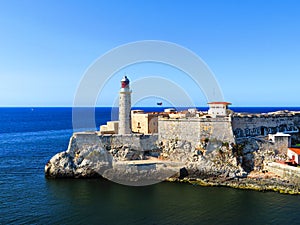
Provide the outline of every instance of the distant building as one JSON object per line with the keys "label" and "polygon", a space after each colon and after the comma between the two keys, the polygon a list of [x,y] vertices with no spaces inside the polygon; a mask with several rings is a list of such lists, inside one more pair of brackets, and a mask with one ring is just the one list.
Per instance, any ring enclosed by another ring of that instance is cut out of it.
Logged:
{"label": "distant building", "polygon": [[300,160],[300,148],[288,148],[287,153],[288,158],[298,164],[299,164]]}
{"label": "distant building", "polygon": [[209,105],[209,107],[208,114],[214,117],[219,116],[227,116],[228,105],[231,105],[231,103],[227,102],[211,102],[207,104]]}
{"label": "distant building", "polygon": [[132,110],[131,113],[131,124],[132,132],[137,133],[149,134],[158,133],[158,118],[159,114],[157,113],[146,113],[142,110]]}
{"label": "distant building", "polygon": [[176,109],[172,108],[171,108],[164,109],[164,112],[167,113],[173,113],[177,112]]}

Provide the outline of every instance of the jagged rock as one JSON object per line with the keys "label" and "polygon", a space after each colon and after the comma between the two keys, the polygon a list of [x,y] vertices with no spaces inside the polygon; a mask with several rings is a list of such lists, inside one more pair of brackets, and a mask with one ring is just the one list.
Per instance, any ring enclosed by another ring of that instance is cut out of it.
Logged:
{"label": "jagged rock", "polygon": [[52,177],[56,178],[63,177],[98,177],[107,169],[111,167],[112,161],[112,156],[99,143],[93,144],[86,144],[83,142],[78,142],[77,138],[72,135],[70,142],[68,150],[64,152],[58,153],[49,160],[45,167],[45,175],[48,177]]}
{"label": "jagged rock", "polygon": [[127,162],[121,161],[113,163],[113,167],[107,170],[103,173],[103,177],[110,180],[121,184],[139,186],[152,184],[157,183],[163,181],[167,178],[172,176],[178,171],[180,167],[176,165],[156,164],[148,164],[142,165],[130,164],[128,160]]}
{"label": "jagged rock", "polygon": [[45,172],[46,176],[53,177],[74,177],[74,166],[73,161],[71,156],[65,152],[61,152],[52,157],[50,161],[46,164],[45,168]]}

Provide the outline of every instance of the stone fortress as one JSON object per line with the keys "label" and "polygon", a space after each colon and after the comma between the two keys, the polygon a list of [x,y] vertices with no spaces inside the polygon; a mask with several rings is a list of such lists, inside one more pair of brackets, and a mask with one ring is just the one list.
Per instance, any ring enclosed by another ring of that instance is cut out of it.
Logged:
{"label": "stone fortress", "polygon": [[103,136],[121,136],[128,135],[134,139],[152,137],[151,140],[156,140],[161,143],[167,141],[178,140],[190,142],[193,149],[200,149],[204,141],[210,141],[234,144],[246,138],[261,138],[279,144],[286,148],[290,147],[292,137],[295,144],[298,140],[300,120],[300,112],[280,111],[268,113],[259,113],[254,114],[246,113],[235,113],[227,107],[232,104],[228,102],[208,102],[209,108],[207,112],[203,112],[193,108],[183,111],[177,112],[174,108],[167,109],[163,112],[145,112],[142,110],[131,110],[131,92],[128,78],[125,76],[121,81],[120,97],[119,102],[119,121],[108,121],[106,125],[102,125],[99,132]]}
{"label": "stone fortress", "polygon": [[[229,148],[232,152],[228,154],[228,160],[233,157],[237,158],[234,165],[242,167],[237,170],[250,172],[254,170],[263,171],[263,167],[273,171],[270,164],[276,161],[287,162],[289,160],[297,164],[300,162],[300,150],[290,147],[300,142],[299,134],[300,118],[300,112],[281,111],[266,113],[237,113],[229,109],[230,102],[210,102],[208,111],[204,112],[198,110],[194,108],[179,112],[174,109],[165,109],[164,112],[145,112],[142,110],[132,110],[130,114],[130,101],[129,80],[125,76],[121,81],[120,99],[119,108],[120,114],[119,121],[109,121],[107,124],[100,127],[100,137],[104,140],[107,145],[115,145],[117,138],[119,143],[127,143],[129,148],[137,150],[142,153],[138,157],[144,159],[145,153],[154,152],[158,149],[157,156],[161,159],[165,159],[184,162],[199,162],[205,157],[213,161],[216,154],[219,150],[227,152]],[[122,130],[126,123],[127,130],[126,135],[120,131]],[[224,160],[218,164],[227,164]],[[128,88],[126,92],[123,91],[124,87]],[[209,157],[207,153],[213,153]],[[122,113],[126,111],[126,116]],[[126,97],[122,96],[126,93]],[[217,165],[209,165],[213,167]]]}
{"label": "stone fortress", "polygon": [[[136,182],[147,184],[168,179],[189,179],[192,183],[196,180],[202,185],[219,185],[235,187],[243,186],[251,189],[264,190],[278,190],[278,185],[285,192],[291,192],[300,193],[300,169],[286,164],[298,164],[300,160],[300,151],[297,147],[300,142],[299,128],[300,124],[300,112],[290,111],[280,111],[268,113],[237,113],[229,109],[230,102],[210,102],[208,111],[200,111],[194,108],[180,111],[170,108],[160,112],[145,112],[141,110],[131,110],[131,93],[129,79],[125,76],[121,81],[121,86],[119,94],[119,121],[108,121],[106,125],[101,125],[99,131],[74,133],[70,140],[67,150],[52,157],[45,167],[45,173],[47,177],[95,177],[99,176],[125,184],[136,185]],[[283,178],[271,176],[262,183],[260,178],[251,179],[251,173],[255,171],[261,175],[268,171],[278,175]],[[297,180],[296,184],[290,181],[294,181]]]}

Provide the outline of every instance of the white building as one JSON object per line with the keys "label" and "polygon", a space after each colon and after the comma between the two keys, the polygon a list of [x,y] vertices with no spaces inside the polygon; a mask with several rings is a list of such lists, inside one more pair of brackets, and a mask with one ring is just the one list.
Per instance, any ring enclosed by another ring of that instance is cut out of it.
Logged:
{"label": "white building", "polygon": [[212,102],[208,103],[209,107],[208,114],[214,117],[219,116],[225,116],[227,115],[228,105],[231,105],[231,103],[227,102]]}
{"label": "white building", "polygon": [[131,113],[130,115],[131,109],[131,91],[129,87],[129,80],[126,75],[125,75],[121,81],[121,88],[119,94],[119,124],[118,133],[121,134],[131,134]]}

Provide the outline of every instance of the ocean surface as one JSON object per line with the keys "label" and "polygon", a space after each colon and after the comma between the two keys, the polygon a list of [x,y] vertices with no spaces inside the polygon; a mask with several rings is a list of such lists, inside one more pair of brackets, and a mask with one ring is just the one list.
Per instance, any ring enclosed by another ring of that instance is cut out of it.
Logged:
{"label": "ocean surface", "polygon": [[[0,108],[0,224],[295,224],[299,224],[300,212],[300,196],[292,196],[269,192],[265,193],[216,187],[204,187],[164,182],[150,186],[138,187],[126,186],[99,179],[45,179],[44,174],[44,167],[47,162],[54,154],[66,150],[72,133],[72,108]],[[111,118],[110,108],[96,108],[96,119],[97,127]],[[300,108],[280,108],[232,108],[233,110],[243,112],[267,112],[285,109],[300,111]],[[146,111],[163,110],[163,108],[147,108]]]}

